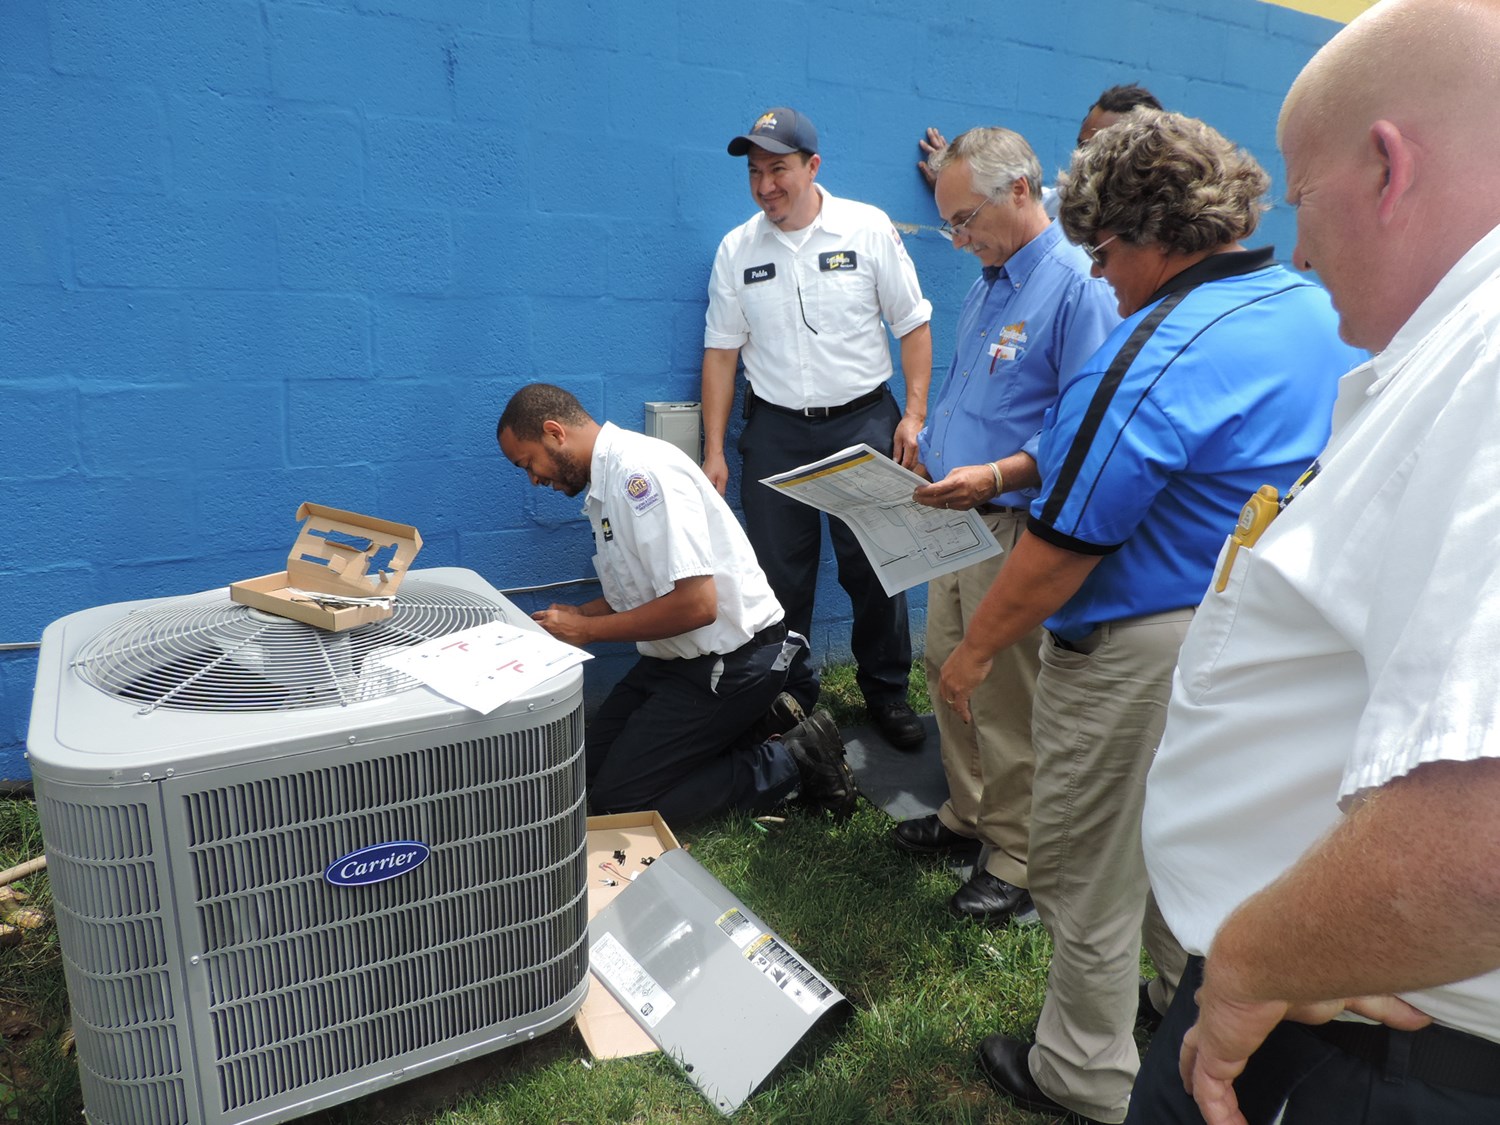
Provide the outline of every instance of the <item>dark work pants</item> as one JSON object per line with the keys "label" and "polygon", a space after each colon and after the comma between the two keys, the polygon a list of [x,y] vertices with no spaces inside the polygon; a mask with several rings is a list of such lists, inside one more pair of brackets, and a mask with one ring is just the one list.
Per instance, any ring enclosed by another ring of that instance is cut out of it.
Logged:
{"label": "dark work pants", "polygon": [[[1381,1068],[1344,1053],[1295,1022],[1284,1022],[1273,1030],[1234,1085],[1241,1109],[1250,1125],[1272,1125],[1285,1107],[1280,1125],[1477,1125],[1482,1122],[1500,1122],[1500,1098],[1430,1084],[1407,1076],[1396,1056]],[[1133,1088],[1126,1125],[1202,1125],[1203,1118],[1182,1084],[1177,1066],[1182,1040],[1197,1018],[1196,991],[1202,985],[1203,959],[1192,957],[1161,1027],[1154,1036]]]}
{"label": "dark work pants", "polygon": [[[810,638],[821,544],[822,513],[758,482],[763,479],[863,442],[889,456],[900,411],[889,391],[868,407],[830,419],[810,419],[779,413],[757,403],[743,430],[738,446],[742,456],[741,498],[748,536],[791,629]],[[849,527],[840,518],[827,519],[837,565],[838,580],[852,605],[851,650],[857,665],[857,682],[868,705],[906,700],[912,653],[906,594],[887,596],[870,562]],[[807,709],[817,701],[817,680],[809,649],[800,650],[787,677],[786,689]]]}
{"label": "dark work pants", "polygon": [[794,760],[779,740],[757,743],[750,732],[782,689],[786,672],[776,666],[783,642],[762,645],[748,644],[728,655],[666,660],[643,656],[611,691],[589,724],[585,735],[589,804],[595,814],[657,809],[670,825],[688,824],[732,809],[760,813],[775,807],[799,786],[799,774]]}

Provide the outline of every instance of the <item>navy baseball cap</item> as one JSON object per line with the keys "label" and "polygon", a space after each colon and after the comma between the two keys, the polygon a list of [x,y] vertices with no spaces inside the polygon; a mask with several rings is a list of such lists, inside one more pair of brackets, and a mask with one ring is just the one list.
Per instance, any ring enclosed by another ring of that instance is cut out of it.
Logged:
{"label": "navy baseball cap", "polygon": [[807,117],[788,107],[774,107],[759,116],[746,134],[734,137],[728,144],[727,151],[732,156],[745,156],[752,144],[771,153],[786,154],[798,151],[815,155],[819,149],[816,129]]}

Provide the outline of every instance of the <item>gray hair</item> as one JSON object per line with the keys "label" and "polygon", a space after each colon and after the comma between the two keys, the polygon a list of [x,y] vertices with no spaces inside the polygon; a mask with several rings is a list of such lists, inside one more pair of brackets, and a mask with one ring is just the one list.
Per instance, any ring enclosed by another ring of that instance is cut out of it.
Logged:
{"label": "gray hair", "polygon": [[1030,145],[1020,134],[1002,127],[977,127],[963,132],[928,161],[934,176],[950,164],[960,159],[966,161],[970,169],[972,190],[989,198],[998,198],[1008,193],[1016,179],[1025,179],[1033,202],[1041,199],[1041,165]]}
{"label": "gray hair", "polygon": [[1059,176],[1060,208],[1058,218],[1070,242],[1093,241],[1101,230],[1109,230],[1126,242],[1137,244],[1155,243],[1178,253],[1196,253],[1231,244],[1251,234],[1268,205],[1264,200],[1270,179],[1253,157],[1200,120],[1169,112],[1140,108],[1095,135],[1088,144],[1075,150],[1069,171]]}

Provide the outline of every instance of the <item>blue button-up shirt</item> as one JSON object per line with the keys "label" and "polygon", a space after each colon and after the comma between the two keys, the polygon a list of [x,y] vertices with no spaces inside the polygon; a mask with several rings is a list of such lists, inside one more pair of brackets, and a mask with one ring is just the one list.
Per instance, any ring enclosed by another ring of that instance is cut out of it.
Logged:
{"label": "blue button-up shirt", "polygon": [[[1023,450],[1034,457],[1045,410],[1057,399],[1062,383],[1079,369],[1118,324],[1117,303],[1106,281],[1090,278],[1090,262],[1082,250],[1068,243],[1054,222],[999,267],[986,267],[969,291],[959,316],[954,357],[936,404],[918,441],[921,459],[933,481],[941,480],[955,467],[990,462]],[[995,498],[995,503],[1021,508],[1038,494],[1035,490],[1014,490]]]}

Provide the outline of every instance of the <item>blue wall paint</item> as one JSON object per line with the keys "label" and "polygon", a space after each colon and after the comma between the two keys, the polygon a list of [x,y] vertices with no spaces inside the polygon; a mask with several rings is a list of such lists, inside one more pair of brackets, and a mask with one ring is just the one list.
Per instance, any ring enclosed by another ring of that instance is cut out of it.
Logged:
{"label": "blue wall paint", "polygon": [[[722,147],[767,104],[794,103],[819,124],[831,190],[875,203],[918,230],[907,242],[933,303],[939,368],[950,348],[953,313],[975,267],[935,235],[933,206],[913,167],[920,130],[1004,122],[1029,136],[1050,173],[1065,162],[1082,113],[1104,85],[1139,79],[1171,106],[1207,118],[1282,175],[1273,140],[1275,113],[1290,77],[1337,25],[1251,0],[1053,0],[1043,3],[876,0],[697,0],[634,5],[591,0],[8,0],[0,4],[0,493],[7,551],[0,563],[0,644],[35,641],[49,620],[95,604],[205,589],[276,568],[296,531],[291,514],[304,498],[418,524],[427,543],[418,563],[468,565],[502,588],[590,574],[590,543],[574,502],[530,488],[493,447],[493,420],[515,387],[541,377],[569,385],[597,415],[639,428],[645,399],[696,399],[705,280],[718,237],[751,212],[742,167]],[[0,651],[0,778],[19,778],[36,653]],[[846,653],[848,607],[827,568],[815,642],[825,655]],[[1283,257],[1291,250],[1291,219],[1278,207],[1265,224]],[[590,668],[596,687],[621,670],[630,650],[617,647]]]}

